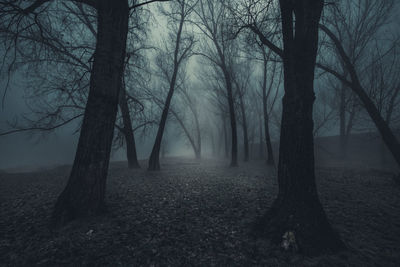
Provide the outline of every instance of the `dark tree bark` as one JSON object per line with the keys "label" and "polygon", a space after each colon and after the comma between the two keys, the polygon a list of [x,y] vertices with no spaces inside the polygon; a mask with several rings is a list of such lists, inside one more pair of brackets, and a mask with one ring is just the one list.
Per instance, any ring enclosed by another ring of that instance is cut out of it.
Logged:
{"label": "dark tree bark", "polygon": [[197,148],[196,159],[201,159],[202,148],[201,131],[198,115],[197,113],[193,111],[193,116],[194,114],[196,128],[197,140]]}
{"label": "dark tree bark", "polygon": [[229,166],[234,167],[238,166],[237,155],[237,135],[236,118],[234,106],[233,91],[232,81],[230,75],[230,74],[227,70],[226,65],[223,69],[225,79],[228,98],[229,113],[231,130],[231,162]]}
{"label": "dark tree bark", "polygon": [[[225,67],[225,63],[223,63],[222,68],[224,75],[226,86],[228,98],[229,116],[230,120],[231,132],[231,162],[229,166],[234,167],[238,166],[237,155],[237,136],[236,117],[235,113],[234,104],[233,91],[232,80],[226,66]],[[221,58],[225,58],[222,55]]]}
{"label": "dark tree bark", "polygon": [[[159,157],[162,140],[169,110],[170,103],[172,99],[174,89],[170,89],[173,87],[170,87],[169,93],[168,93],[165,105],[162,114],[154,145],[149,159],[148,170],[153,170],[151,171],[160,170],[160,166]],[[176,75],[175,78],[176,80]]]}
{"label": "dark tree bark", "polygon": [[270,135],[269,124],[269,118],[268,115],[265,119],[264,117],[265,136],[267,151],[267,164],[273,166],[275,163],[273,152],[272,144]]}
{"label": "dark tree bark", "polygon": [[[269,122],[268,103],[267,102],[268,98],[267,91],[267,60],[267,56],[265,52],[264,48],[262,48],[264,65],[263,68],[263,83],[262,87],[263,103],[263,115],[264,123],[265,139],[267,151],[267,164],[273,166],[275,163],[273,152],[271,139],[270,135]],[[270,89],[270,91],[273,84],[271,80]]]}
{"label": "dark tree bark", "polygon": [[129,169],[136,169],[140,167],[137,156],[135,140],[134,135],[128,103],[124,85],[120,91],[119,105],[122,116],[123,124],[123,133],[125,137],[126,145],[126,149],[128,164]]}
{"label": "dark tree bark", "polygon": [[76,218],[99,213],[105,210],[105,188],[114,129],[122,79],[128,27],[129,12],[128,1],[121,1],[99,0],[96,4],[98,16],[98,22],[97,41],[92,72],[90,82],[90,89],[75,159],[67,186],[58,198],[53,215],[53,223],[59,225]]}
{"label": "dark tree bark", "polygon": [[241,93],[239,97],[241,113],[242,117],[243,137],[244,149],[244,162],[248,162],[249,160],[249,144],[248,131],[246,115],[245,111],[245,107],[242,94]]}
{"label": "dark tree bark", "polygon": [[313,85],[314,81],[314,72],[318,40],[318,24],[323,6],[323,0],[280,0],[280,6],[282,19],[284,83],[285,93],[283,100],[283,104],[278,171],[278,177],[279,191],[278,196],[271,208],[263,218],[260,225],[265,234],[278,244],[285,248],[292,248],[305,254],[312,255],[320,254],[329,251],[335,251],[345,248],[339,236],[332,228],[321,205],[317,192],[315,177],[313,131],[313,104],[315,97]]}

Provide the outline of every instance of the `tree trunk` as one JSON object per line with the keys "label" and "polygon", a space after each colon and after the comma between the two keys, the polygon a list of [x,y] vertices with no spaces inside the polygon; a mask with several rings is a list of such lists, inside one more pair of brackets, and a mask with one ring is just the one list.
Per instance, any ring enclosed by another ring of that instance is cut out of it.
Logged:
{"label": "tree trunk", "polygon": [[228,139],[227,129],[225,117],[222,115],[223,124],[224,138],[224,144],[225,158],[229,158],[229,154]]}
{"label": "tree trunk", "polygon": [[269,119],[267,115],[264,121],[265,125],[265,135],[267,151],[267,164],[272,166],[276,163],[275,162],[273,154],[272,142],[271,140],[269,126]]}
{"label": "tree trunk", "polygon": [[191,145],[193,149],[196,159],[200,159],[201,157],[201,153],[200,149],[196,146],[195,141],[194,141],[192,136],[189,131],[186,127],[183,121],[176,112],[172,109],[171,110],[172,115],[176,118],[176,119],[183,130]]}
{"label": "tree trunk", "polygon": [[167,119],[170,104],[173,94],[174,89],[170,88],[164,108],[162,114],[161,120],[159,124],[159,126],[156,137],[150,157],[149,161],[148,170],[157,171],[155,170],[160,170],[159,156],[162,140],[163,135]]}
{"label": "tree trunk", "polygon": [[353,79],[353,85],[352,90],[358,95],[369,115],[372,120],[380,133],[382,138],[384,142],[394,158],[400,168],[400,145],[396,137],[390,128],[388,124],[381,115],[379,111],[373,102],[361,86],[358,80],[355,82]]}
{"label": "tree trunk", "polygon": [[149,161],[148,170],[155,171],[160,169],[159,156],[160,152],[160,148],[165,127],[169,110],[170,105],[173,95],[175,88],[176,81],[178,73],[180,61],[181,59],[178,58],[178,55],[180,47],[181,36],[184,22],[184,15],[181,15],[181,18],[178,30],[177,35],[175,46],[174,57],[174,67],[172,76],[170,81],[168,94],[163,110],[160,122],[155,141],[150,157]]}
{"label": "tree trunk", "polygon": [[122,116],[124,128],[123,129],[123,133],[125,137],[126,145],[126,150],[128,163],[128,167],[131,169],[140,168],[138,161],[135,141],[130,114],[129,108],[128,104],[124,84],[121,89],[120,92],[119,104]]}
{"label": "tree trunk", "polygon": [[227,70],[228,69],[224,68],[224,73],[225,79],[228,98],[229,114],[230,118],[231,132],[231,162],[229,166],[234,167],[238,166],[237,155],[237,135],[236,118],[234,106],[233,91],[232,81],[230,75]]}
{"label": "tree trunk", "polygon": [[196,159],[201,159],[202,146],[201,137],[201,131],[200,124],[198,119],[198,115],[194,113],[193,112],[195,119],[196,128],[197,138],[197,148]]}
{"label": "tree trunk", "polygon": [[98,25],[96,49],[94,55],[93,69],[91,74],[89,94],[87,102],[75,159],[67,185],[57,200],[53,216],[53,223],[58,226],[73,219],[100,213],[105,209],[105,200],[106,180],[115,122],[122,79],[128,27],[129,10],[127,1],[121,1],[97,0]]}
{"label": "tree trunk", "polygon": [[318,24],[323,6],[323,0],[300,0],[296,1],[288,0],[280,0],[284,49],[283,56],[285,94],[283,100],[283,104],[278,171],[278,179],[279,191],[278,196],[271,208],[264,217],[261,225],[266,235],[286,250],[291,249],[310,255],[320,254],[329,251],[336,251],[344,248],[344,245],[329,223],[318,197],[315,179],[313,132],[313,104],[315,97],[313,85],[315,63],[318,41]]}
{"label": "tree trunk", "polygon": [[267,164],[271,166],[275,164],[275,162],[273,154],[272,144],[270,135],[269,124],[269,118],[267,102],[267,59],[264,48],[263,49],[263,57],[264,61],[263,80],[263,110],[264,126],[265,134],[265,138],[267,150]]}
{"label": "tree trunk", "polygon": [[243,100],[243,95],[240,95],[239,99],[240,101],[240,105],[242,116],[243,137],[244,138],[243,143],[244,141],[244,162],[248,162],[249,160],[249,147],[248,130],[246,116],[244,103]]}
{"label": "tree trunk", "polygon": [[[194,105],[190,105],[189,107],[194,118],[195,124],[196,135],[197,141],[197,146],[196,144],[197,149],[195,152],[196,159],[201,159],[202,144],[201,135],[201,130],[200,125],[198,112],[195,106]],[[189,97],[188,95],[187,97]]]}
{"label": "tree trunk", "polygon": [[346,148],[347,144],[346,131],[346,86],[342,81],[342,85],[340,91],[340,107],[339,111],[340,129],[340,143],[341,157],[343,160],[346,156]]}

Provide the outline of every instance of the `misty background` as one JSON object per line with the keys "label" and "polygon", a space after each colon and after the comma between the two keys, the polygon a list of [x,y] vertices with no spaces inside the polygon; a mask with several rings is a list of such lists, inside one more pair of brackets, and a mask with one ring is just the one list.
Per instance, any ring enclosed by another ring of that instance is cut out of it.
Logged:
{"label": "misty background", "polygon": [[[0,137],[0,169],[23,167],[28,168],[39,168],[59,164],[72,164],[74,158],[79,136],[79,119],[50,132],[33,131],[17,133]],[[4,97],[0,113],[0,130],[10,129],[9,122],[14,123],[20,121],[24,115],[29,115],[30,111],[26,104],[26,96],[29,89],[29,80],[18,70],[9,78],[3,75],[1,83],[1,92]],[[336,136],[339,132],[339,124],[336,112],[333,108],[329,109],[327,103],[332,101],[333,93],[332,88],[327,88],[327,75],[316,76],[315,82],[316,100],[314,119],[318,128],[318,120],[323,121],[315,136]],[[192,150],[176,121],[172,121],[169,116],[167,126],[167,130],[164,137],[166,141],[166,156],[193,156]],[[151,13],[149,21],[151,26],[147,28],[148,34],[146,42],[162,48],[165,39],[170,31],[167,18],[160,13],[160,5],[151,5],[145,8]],[[194,83],[200,92],[208,85],[202,84],[204,78],[200,77],[201,70],[205,64],[205,60],[198,56],[192,56],[184,68],[192,85]],[[145,134],[135,134],[138,158],[145,159],[149,157],[156,133],[157,127],[154,125],[149,128]],[[352,133],[373,133],[377,130],[361,107],[355,119],[355,126]],[[400,16],[392,15],[385,30],[380,33],[383,40],[386,33],[399,34],[400,30]],[[111,161],[126,160],[125,146],[112,150]],[[280,117],[275,117],[275,123],[271,128],[272,139],[274,143],[278,142]],[[202,95],[201,108],[204,112],[203,120],[207,120],[208,113],[212,108],[206,97]],[[211,155],[212,145],[208,136],[203,135],[203,150],[207,156]],[[145,54],[148,58],[151,70],[155,68],[156,52],[150,49]],[[254,64],[253,68],[254,72],[252,79],[257,79],[261,75],[262,69],[261,64]],[[279,114],[283,91],[282,84],[277,102],[276,114]],[[201,34],[195,26],[188,24],[187,27],[196,34]],[[157,76],[152,74],[151,80],[153,86],[157,84]],[[399,14],[399,6],[396,2],[395,9],[391,14]],[[253,89],[259,85],[259,81],[254,81],[251,85]],[[5,92],[6,85],[9,81],[7,92]],[[211,127],[204,123],[203,128]],[[239,140],[239,147],[243,145]],[[253,120],[259,120],[256,116]]]}
{"label": "misty background", "polygon": [[[38,169],[45,167],[51,167],[52,165],[69,164],[73,163],[79,137],[78,122],[72,122],[51,132],[39,132],[37,131],[23,132],[2,136],[0,138],[0,169],[12,169],[20,167],[27,170]],[[0,84],[1,92],[5,98],[0,111],[0,129],[9,129],[9,122],[14,122],[19,120],[23,116],[31,113],[25,102],[26,95],[25,91],[29,82],[18,71],[11,75],[7,90],[5,93],[5,90],[8,78],[3,76]],[[148,7],[151,11],[155,13],[152,17],[152,23],[153,27],[149,27],[150,31],[148,42],[153,44],[153,42],[160,43],[167,30],[167,19],[158,13],[158,5]],[[184,137],[179,138],[169,138],[168,154],[174,156],[185,156],[192,155],[191,149],[187,144]],[[136,147],[139,159],[146,159],[149,157],[154,140],[154,135],[157,129],[154,127],[149,137],[138,137]],[[125,148],[112,149],[111,161],[117,161],[126,160]],[[151,60],[155,60],[154,53],[149,53]],[[176,132],[169,135],[176,136],[180,132],[176,128]],[[192,61],[191,69],[195,68],[196,62]],[[168,133],[164,136],[168,139]]]}

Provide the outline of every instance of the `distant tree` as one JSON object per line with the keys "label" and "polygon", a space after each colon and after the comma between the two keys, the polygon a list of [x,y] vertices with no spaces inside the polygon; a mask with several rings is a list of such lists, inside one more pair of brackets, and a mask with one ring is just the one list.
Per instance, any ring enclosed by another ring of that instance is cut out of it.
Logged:
{"label": "distant tree", "polygon": [[187,85],[187,82],[184,82],[178,89],[177,94],[178,92],[179,102],[180,103],[179,107],[174,106],[171,110],[171,112],[183,131],[190,144],[193,149],[196,159],[201,159],[202,145],[202,131],[200,123],[200,114],[199,105],[200,101],[198,96],[193,95],[191,88],[195,85]]}
{"label": "distant tree", "polygon": [[226,90],[229,110],[229,114],[231,129],[231,159],[230,166],[234,167],[238,165],[237,158],[237,148],[238,144],[237,139],[237,130],[235,108],[232,67],[235,55],[235,48],[233,40],[230,36],[229,21],[227,21],[228,10],[226,6],[227,1],[200,0],[198,6],[195,10],[198,19],[193,22],[206,38],[206,39],[203,43],[204,52],[200,52],[197,54],[206,58],[214,64],[219,69],[224,79],[224,86]]}
{"label": "distant tree", "polygon": [[160,170],[159,156],[162,139],[172,98],[174,93],[180,67],[192,54],[192,50],[195,42],[193,34],[186,31],[184,26],[193,10],[196,4],[194,1],[186,0],[179,0],[170,2],[170,10],[162,10],[162,13],[168,17],[174,28],[172,30],[169,36],[169,40],[173,47],[166,46],[167,51],[162,52],[158,58],[158,65],[164,77],[168,82],[169,90],[164,106],[155,140],[149,161],[148,170]]}
{"label": "distant tree", "polygon": [[226,91],[224,84],[224,79],[219,71],[221,71],[219,67],[212,63],[211,64],[210,69],[203,69],[203,73],[199,75],[201,80],[203,80],[203,86],[205,87],[206,97],[211,107],[211,112],[215,115],[214,123],[219,133],[219,152],[223,147],[223,153],[225,158],[229,158],[230,151],[228,130],[227,121],[229,118],[229,110],[228,99]]}
{"label": "distant tree", "polygon": [[[341,73],[334,68],[323,63],[318,64],[319,68],[333,75],[353,91],[358,97],[381,135],[383,140],[399,166],[400,166],[400,144],[389,125],[390,121],[384,118],[383,109],[379,110],[379,101],[371,90],[369,95],[369,87],[373,88],[375,77],[369,79],[365,79],[362,74],[366,73],[371,74],[366,71],[369,64],[365,64],[370,58],[372,65],[376,67],[378,62],[383,63],[382,59],[382,55],[388,53],[394,49],[398,44],[396,40],[387,47],[385,52],[381,52],[376,55],[379,57],[371,57],[371,43],[376,50],[382,50],[375,46],[380,29],[386,24],[394,5],[394,1],[382,1],[361,1],[357,6],[350,2],[345,3],[344,6],[334,6],[325,21],[325,25],[320,25],[320,30],[326,34],[333,45],[338,56],[339,56],[345,70],[345,74]],[[389,93],[386,99],[392,99],[387,102],[388,106],[394,107],[398,95],[396,82],[389,86],[386,84],[381,84],[380,89],[380,94],[387,92]],[[352,33],[347,35],[348,39],[340,40],[344,29],[351,29],[354,28],[357,34]],[[348,17],[344,16],[346,12],[350,12],[355,10],[355,15]],[[351,44],[350,49],[346,49],[347,42]],[[392,114],[392,108],[389,108],[387,114]],[[379,75],[379,73],[375,73],[372,75]],[[336,22],[340,19],[340,23]],[[390,90],[390,87],[395,89]]]}
{"label": "distant tree", "polygon": [[250,66],[250,62],[239,62],[235,64],[235,68],[233,74],[233,82],[236,88],[236,92],[238,96],[237,98],[239,103],[238,104],[240,112],[241,118],[240,122],[242,126],[243,132],[244,156],[244,162],[249,161],[249,131],[248,127],[249,123],[247,118],[246,113],[247,106],[245,102],[246,100],[246,94],[249,94],[250,86],[251,86],[250,82],[252,70]]}
{"label": "distant tree", "polygon": [[[270,130],[270,117],[273,110],[277,99],[281,82],[282,75],[282,71],[279,72],[279,76],[278,81],[274,79],[277,72],[277,62],[269,62],[271,57],[271,53],[269,50],[268,54],[265,50],[265,47],[261,47],[263,62],[263,68],[262,91],[263,116],[265,139],[267,150],[267,165],[274,165],[275,163],[273,152]],[[272,65],[270,71],[271,73],[269,75],[268,64]],[[267,83],[269,78],[269,84]]]}
{"label": "distant tree", "polygon": [[316,79],[316,83],[315,87],[317,87],[316,92],[316,98],[319,101],[316,101],[313,113],[314,123],[314,129],[313,131],[314,137],[320,136],[327,131],[332,129],[335,124],[337,116],[337,106],[335,102],[335,94],[331,91],[332,88],[327,86],[326,83],[329,82],[321,77],[320,79]]}
{"label": "distant tree", "polygon": [[[360,71],[362,68],[366,67],[366,63],[365,59],[368,58],[371,50],[371,43],[375,40],[380,29],[387,24],[389,19],[391,10],[394,4],[394,1],[369,0],[365,1],[333,1],[327,8],[322,24],[326,26],[334,33],[346,52],[350,62]],[[339,129],[342,157],[346,157],[346,149],[347,141],[355,122],[355,117],[360,109],[360,101],[357,96],[345,82],[339,80],[341,86],[333,86],[339,93]],[[350,74],[345,62],[337,50],[332,51],[336,56],[328,66],[347,79],[351,78]],[[322,49],[321,55],[332,55],[331,51],[326,49]]]}

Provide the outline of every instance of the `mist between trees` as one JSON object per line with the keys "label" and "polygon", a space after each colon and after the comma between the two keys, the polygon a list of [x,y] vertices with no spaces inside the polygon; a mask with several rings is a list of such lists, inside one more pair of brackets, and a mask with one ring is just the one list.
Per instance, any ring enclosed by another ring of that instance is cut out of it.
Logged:
{"label": "mist between trees", "polygon": [[[277,169],[279,193],[274,203],[257,225],[258,230],[278,244],[287,233],[295,233],[300,250],[308,255],[346,249],[338,234],[333,230],[320,203],[315,182],[314,138],[329,135],[338,135],[340,140],[338,158],[346,159],[351,135],[355,133],[377,132],[382,140],[382,149],[388,149],[395,162],[400,165],[400,145],[398,140],[400,75],[398,17],[396,13],[398,3],[392,0],[292,1],[222,0],[128,1],[94,0],[23,1],[7,0],[0,3],[0,34],[2,49],[3,106],[7,107],[7,96],[14,90],[20,90],[30,113],[14,119],[4,118],[9,123],[1,129],[0,136],[23,133],[50,136],[55,130],[73,124],[79,140],[69,181],[55,205],[52,225],[61,226],[75,219],[104,212],[107,172],[112,150],[125,149],[128,168],[146,168],[150,171],[160,170],[160,158],[182,144],[199,160],[203,157],[224,157],[229,159],[232,168],[255,158],[264,159],[266,164]],[[140,166],[138,157],[149,158],[148,166]],[[9,85],[17,78],[22,80],[16,89]],[[138,156],[138,146],[146,152]],[[152,144],[143,148],[142,143]],[[279,153],[273,148],[279,145]]]}

